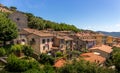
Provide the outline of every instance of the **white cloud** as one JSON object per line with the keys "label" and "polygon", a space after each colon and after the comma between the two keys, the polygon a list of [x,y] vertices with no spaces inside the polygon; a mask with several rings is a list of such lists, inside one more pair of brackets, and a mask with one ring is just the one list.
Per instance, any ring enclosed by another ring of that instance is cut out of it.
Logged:
{"label": "white cloud", "polygon": [[115,24],[115,26],[120,27],[120,24]]}

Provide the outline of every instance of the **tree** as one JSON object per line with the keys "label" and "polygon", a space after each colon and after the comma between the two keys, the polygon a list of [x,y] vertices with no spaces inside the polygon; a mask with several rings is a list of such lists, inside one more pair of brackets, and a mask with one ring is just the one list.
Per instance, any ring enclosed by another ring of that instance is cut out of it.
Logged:
{"label": "tree", "polygon": [[11,40],[16,38],[18,34],[17,28],[16,24],[9,19],[6,17],[8,16],[6,16],[2,13],[0,13],[0,41],[3,41],[4,43],[4,47],[6,45],[6,41],[11,41]]}
{"label": "tree", "polygon": [[113,61],[115,65],[117,70],[120,72],[120,52],[117,52],[113,54]]}
{"label": "tree", "polygon": [[113,47],[113,49],[112,47],[113,51],[110,57],[106,62],[106,66],[115,66],[115,67],[118,72],[119,73],[120,71],[120,48],[118,47]]}
{"label": "tree", "polygon": [[11,10],[16,11],[17,8],[13,6],[10,7]]}
{"label": "tree", "polygon": [[45,54],[40,54],[40,57],[39,62],[42,64],[48,64],[53,65],[54,63],[54,58],[52,56]]}
{"label": "tree", "polygon": [[28,58],[28,56],[32,56],[33,54],[33,50],[31,46],[24,45],[23,48],[23,52]]}
{"label": "tree", "polygon": [[32,60],[27,60],[18,58],[13,54],[9,55],[9,56],[7,60],[8,62],[6,66],[5,67],[6,70],[10,72],[21,72],[19,73],[24,72],[31,69],[37,69],[38,71],[39,67],[39,63],[34,59],[35,60],[30,59]]}
{"label": "tree", "polygon": [[5,49],[4,48],[0,48],[0,57],[5,55],[6,53]]}
{"label": "tree", "polygon": [[56,71],[58,72],[56,73],[114,73],[116,72],[107,68],[101,67],[93,63],[92,63],[82,60],[79,61],[73,60],[72,64],[67,64]]}

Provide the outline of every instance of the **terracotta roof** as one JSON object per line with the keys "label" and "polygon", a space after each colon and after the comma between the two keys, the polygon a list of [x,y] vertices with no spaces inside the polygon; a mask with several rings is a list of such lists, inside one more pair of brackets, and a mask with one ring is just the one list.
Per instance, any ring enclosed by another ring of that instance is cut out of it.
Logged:
{"label": "terracotta roof", "polygon": [[67,36],[56,36],[56,38],[60,39],[69,40],[73,40],[73,39]]}
{"label": "terracotta roof", "polygon": [[98,49],[108,53],[111,53],[112,51],[112,47],[106,45],[103,45],[99,46],[95,46],[89,49],[91,50]]}
{"label": "terracotta roof", "polygon": [[23,30],[31,34],[34,34],[41,37],[50,37],[54,35],[48,32],[43,32],[35,29],[25,28]]}
{"label": "terracotta roof", "polygon": [[55,67],[59,68],[63,66],[64,66],[64,65],[66,61],[66,60],[62,58],[57,60],[56,61],[54,65]]}
{"label": "terracotta roof", "polygon": [[74,35],[77,35],[75,36],[81,37],[88,36],[92,36],[88,33],[78,33]]}
{"label": "terracotta roof", "polygon": [[82,39],[82,41],[95,41],[95,39]]}
{"label": "terracotta roof", "polygon": [[67,40],[73,40],[73,39],[67,36],[63,36],[64,39]]}
{"label": "terracotta roof", "polygon": [[115,44],[117,45],[112,45],[115,47],[120,47],[120,44]]}
{"label": "terracotta roof", "polygon": [[79,56],[83,57],[84,60],[96,63],[101,64],[105,62],[107,60],[105,58],[96,54],[92,53],[84,53]]}
{"label": "terracotta roof", "polygon": [[53,47],[50,49],[57,50],[58,50],[58,47]]}

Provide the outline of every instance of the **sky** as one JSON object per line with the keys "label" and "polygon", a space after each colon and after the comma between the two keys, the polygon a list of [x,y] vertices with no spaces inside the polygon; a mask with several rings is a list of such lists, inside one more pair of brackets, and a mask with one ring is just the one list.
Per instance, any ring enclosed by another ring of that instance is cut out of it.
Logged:
{"label": "sky", "polygon": [[25,12],[28,12],[34,14],[36,16],[42,17],[44,19],[49,20],[60,23],[65,23],[74,25],[78,28],[82,29],[86,29],[90,30],[99,31],[120,32],[120,0],[0,0],[0,3],[8,7],[13,6],[17,7],[17,11],[18,10]]}

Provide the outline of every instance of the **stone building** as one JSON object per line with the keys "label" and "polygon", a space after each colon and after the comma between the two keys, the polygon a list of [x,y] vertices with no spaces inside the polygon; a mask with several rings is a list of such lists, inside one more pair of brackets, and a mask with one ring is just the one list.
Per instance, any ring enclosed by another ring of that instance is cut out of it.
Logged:
{"label": "stone building", "polygon": [[108,59],[110,56],[113,50],[112,47],[111,47],[107,45],[102,45],[100,46],[95,46],[89,49],[91,52],[95,52],[99,53],[99,55]]}
{"label": "stone building", "polygon": [[73,39],[75,46],[74,44],[74,49],[82,51],[82,50],[90,48],[94,46],[95,44],[96,46],[96,39],[93,37],[92,37],[90,33],[86,33],[80,32],[82,33],[78,33],[76,34],[71,36],[74,40]]}
{"label": "stone building", "polygon": [[17,24],[18,30],[20,32],[21,32],[23,28],[27,28],[28,23],[27,16],[24,14],[20,12],[15,12],[11,14],[10,13],[9,18]]}
{"label": "stone building", "polygon": [[54,50],[61,51],[64,53],[67,51],[65,50],[73,50],[73,39],[67,36],[54,36],[53,45],[52,49]]}
{"label": "stone building", "polygon": [[17,24],[18,31],[19,35],[18,36],[14,41],[14,43],[22,43],[27,42],[25,37],[27,36],[25,34],[27,33],[24,33],[23,29],[26,28],[27,28],[28,23],[27,16],[24,14],[20,12],[16,12],[18,11],[15,12],[10,14],[9,17],[11,20]]}
{"label": "stone building", "polygon": [[26,34],[27,44],[32,46],[32,47],[34,51],[34,53],[39,55],[41,53],[46,53],[50,51],[52,47],[53,41],[52,42],[53,38],[53,34],[52,34],[45,32],[36,30],[36,29],[25,28],[23,29],[25,34],[26,31]]}

